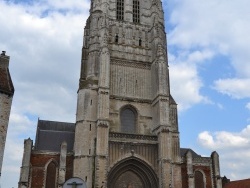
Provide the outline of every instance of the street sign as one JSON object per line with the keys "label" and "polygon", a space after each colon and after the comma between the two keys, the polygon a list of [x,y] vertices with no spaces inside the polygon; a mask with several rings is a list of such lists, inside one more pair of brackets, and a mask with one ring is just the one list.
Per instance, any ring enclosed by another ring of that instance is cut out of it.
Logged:
{"label": "street sign", "polygon": [[81,179],[76,177],[72,178],[71,178],[66,181],[63,185],[63,188],[87,188],[87,186],[85,182]]}

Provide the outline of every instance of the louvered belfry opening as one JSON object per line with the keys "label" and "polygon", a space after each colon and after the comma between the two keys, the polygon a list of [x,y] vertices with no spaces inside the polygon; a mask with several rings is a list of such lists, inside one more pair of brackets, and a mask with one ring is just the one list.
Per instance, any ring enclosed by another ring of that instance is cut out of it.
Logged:
{"label": "louvered belfry opening", "polygon": [[140,23],[140,4],[139,0],[133,0],[133,22],[136,23]]}
{"label": "louvered belfry opening", "polygon": [[116,11],[117,15],[116,16],[117,20],[123,20],[124,18],[124,0],[117,0],[117,13]]}
{"label": "louvered belfry opening", "polygon": [[127,107],[126,107],[122,109],[120,114],[121,122],[121,132],[126,133],[136,133],[136,126],[137,118],[137,114],[136,110],[129,106]]}

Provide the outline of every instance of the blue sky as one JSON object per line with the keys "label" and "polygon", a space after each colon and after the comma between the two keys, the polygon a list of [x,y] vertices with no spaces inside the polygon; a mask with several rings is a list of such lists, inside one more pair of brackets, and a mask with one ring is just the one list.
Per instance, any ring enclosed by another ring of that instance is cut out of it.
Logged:
{"label": "blue sky", "polygon": [[[221,175],[234,179],[250,178],[248,157],[250,157],[250,50],[250,28],[249,24],[250,16],[250,0],[212,0],[208,1],[194,0],[163,0],[168,46],[169,64],[172,94],[178,104],[179,116],[179,124],[181,139],[181,147],[191,148],[200,154],[207,156],[216,149],[220,155]],[[2,188],[17,187],[23,149],[23,140],[30,137],[34,140],[37,118],[49,120],[74,122],[81,53],[83,28],[88,14],[89,4],[88,0],[58,0],[50,1],[46,0],[24,1],[0,0],[0,50],[6,50],[11,57],[10,62],[10,69],[15,87],[15,92],[9,126],[1,183]]]}

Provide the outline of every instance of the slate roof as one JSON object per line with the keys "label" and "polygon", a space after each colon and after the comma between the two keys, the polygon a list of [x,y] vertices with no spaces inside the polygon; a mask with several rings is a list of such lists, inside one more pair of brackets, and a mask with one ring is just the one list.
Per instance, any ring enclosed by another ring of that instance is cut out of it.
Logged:
{"label": "slate roof", "polygon": [[[74,139],[75,128],[75,124],[74,123],[62,122],[51,121],[43,120],[38,120],[36,138],[35,145],[34,149],[36,150],[45,151],[60,152],[60,146],[63,141],[67,141],[67,151],[69,152],[73,151]],[[181,157],[184,157],[187,151],[190,150],[192,153],[193,158],[198,158],[202,157],[199,155],[191,149],[189,148],[180,148],[180,151]]]}
{"label": "slate roof", "polygon": [[73,151],[74,139],[75,128],[75,124],[73,123],[59,122],[42,120],[38,120],[36,138],[34,150],[60,152],[60,147],[62,142],[65,141],[67,142],[67,152],[69,152]]}
{"label": "slate roof", "polygon": [[226,188],[250,188],[250,179],[246,179],[242,180],[232,181],[228,183],[223,187]]}
{"label": "slate roof", "polygon": [[203,156],[199,155],[191,149],[189,148],[180,148],[180,153],[181,157],[184,157],[185,155],[188,151],[189,149],[191,151],[193,159],[194,158],[199,158]]}
{"label": "slate roof", "polygon": [[10,95],[12,96],[14,93],[14,88],[9,71],[8,65],[9,63],[9,56],[6,56],[3,52],[0,56],[0,92],[5,94]]}

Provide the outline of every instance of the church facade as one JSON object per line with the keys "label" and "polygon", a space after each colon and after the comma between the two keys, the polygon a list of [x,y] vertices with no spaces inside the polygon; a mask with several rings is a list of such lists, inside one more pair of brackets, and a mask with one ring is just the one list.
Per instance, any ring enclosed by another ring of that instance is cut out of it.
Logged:
{"label": "church facade", "polygon": [[90,14],[85,26],[83,43],[77,104],[76,122],[72,123],[38,120],[35,144],[31,139],[24,140],[24,151],[19,184],[19,188],[49,188],[62,187],[65,181],[73,177],[81,178],[86,184],[88,188],[208,188],[222,188],[219,165],[219,155],[214,151],[210,157],[202,157],[190,149],[180,147],[177,110],[177,105],[170,93],[169,74],[167,54],[167,46],[162,5],[161,0],[91,0]]}

